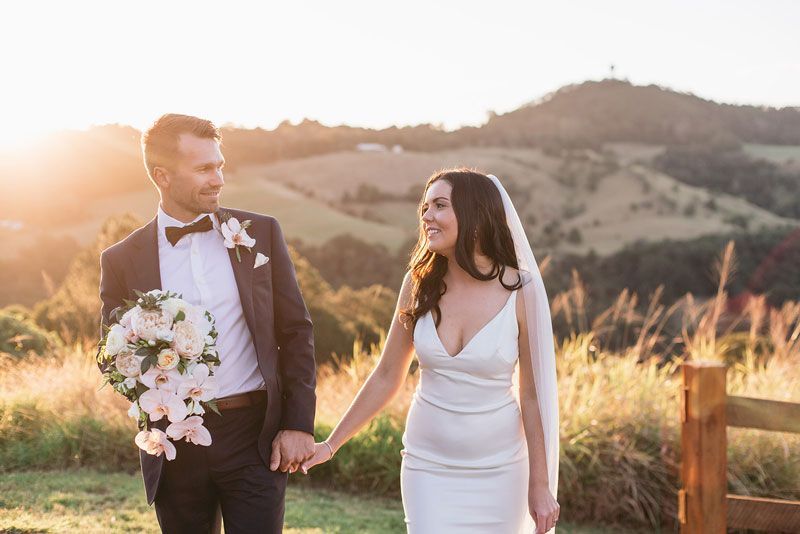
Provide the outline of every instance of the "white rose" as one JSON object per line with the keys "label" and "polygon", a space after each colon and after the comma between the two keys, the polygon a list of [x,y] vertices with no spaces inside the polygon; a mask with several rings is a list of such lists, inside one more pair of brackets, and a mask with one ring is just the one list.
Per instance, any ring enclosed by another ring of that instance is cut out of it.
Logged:
{"label": "white rose", "polygon": [[200,310],[199,317],[192,321],[196,327],[203,337],[208,337],[213,327],[213,319],[209,319],[204,310]]}
{"label": "white rose", "polygon": [[152,343],[156,340],[159,332],[165,330],[171,330],[173,320],[170,315],[159,310],[142,310],[140,313],[132,317],[132,327],[135,333],[140,338]]}
{"label": "white rose", "polygon": [[174,368],[179,364],[180,358],[177,352],[171,348],[167,348],[160,351],[158,355],[158,367],[163,370],[169,370]]}
{"label": "white rose", "polygon": [[128,416],[135,419],[138,419],[140,414],[139,407],[137,402],[133,402],[130,407],[127,413]]}
{"label": "white rose", "polygon": [[105,352],[110,356],[116,356],[126,345],[125,330],[123,326],[119,324],[114,324],[108,332],[106,339]]}
{"label": "white rose", "polygon": [[122,326],[129,330],[132,318],[137,312],[142,310],[138,306],[134,306],[134,307],[125,312],[122,316],[119,322]]}
{"label": "white rose", "polygon": [[125,379],[123,383],[125,387],[129,390],[134,389],[136,385],[137,381],[136,378],[130,377]]}
{"label": "white rose", "polygon": [[135,355],[132,351],[127,350],[118,354],[115,360],[115,366],[120,373],[129,378],[134,378],[139,376],[141,371],[141,363],[143,358]]}
{"label": "white rose", "polygon": [[180,321],[175,324],[174,329],[175,336],[171,345],[177,351],[180,356],[191,359],[198,357],[202,352],[204,348],[204,336],[200,335],[199,331],[189,321]]}
{"label": "white rose", "polygon": [[168,343],[172,341],[174,337],[174,333],[170,330],[162,330],[157,333],[157,340],[164,341]]}
{"label": "white rose", "polygon": [[162,309],[168,313],[174,318],[181,310],[186,314],[188,309],[191,305],[184,300],[176,297],[170,297],[161,303]]}

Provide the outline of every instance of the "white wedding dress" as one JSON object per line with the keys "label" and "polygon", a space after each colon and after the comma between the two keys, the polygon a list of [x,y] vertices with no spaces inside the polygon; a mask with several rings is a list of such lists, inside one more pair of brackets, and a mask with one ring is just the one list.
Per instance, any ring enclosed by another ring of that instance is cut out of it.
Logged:
{"label": "white wedding dress", "polygon": [[533,531],[534,525],[527,508],[528,456],[520,409],[512,388],[512,378],[518,357],[518,328],[515,309],[517,291],[513,291],[502,309],[454,356],[448,354],[439,337],[430,311],[418,320],[413,335],[415,349],[420,362],[420,380],[409,410],[403,440],[401,484],[408,533],[415,534],[481,533],[490,534],[514,534]]}

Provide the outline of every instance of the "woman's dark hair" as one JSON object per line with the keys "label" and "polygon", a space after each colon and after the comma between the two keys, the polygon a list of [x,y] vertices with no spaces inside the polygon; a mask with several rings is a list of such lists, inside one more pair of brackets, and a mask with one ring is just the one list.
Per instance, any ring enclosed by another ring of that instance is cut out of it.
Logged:
{"label": "woman's dark hair", "polygon": [[[478,172],[464,168],[440,170],[428,179],[419,206],[420,217],[427,192],[432,184],[440,180],[447,181],[452,187],[451,202],[456,218],[458,228],[455,249],[455,259],[459,266],[474,278],[485,281],[497,278],[506,289],[515,290],[522,286],[521,276],[513,285],[508,285],[502,280],[507,266],[519,269],[512,236],[506,221],[505,211],[500,193],[490,178]],[[441,312],[438,302],[447,289],[444,279],[448,266],[448,258],[428,249],[428,242],[423,223],[420,221],[418,240],[412,252],[409,267],[412,283],[411,298],[406,308],[401,311],[401,318],[415,325],[418,319],[433,309],[436,326],[441,321]],[[476,247],[493,262],[491,269],[487,274],[481,273],[474,261]]]}

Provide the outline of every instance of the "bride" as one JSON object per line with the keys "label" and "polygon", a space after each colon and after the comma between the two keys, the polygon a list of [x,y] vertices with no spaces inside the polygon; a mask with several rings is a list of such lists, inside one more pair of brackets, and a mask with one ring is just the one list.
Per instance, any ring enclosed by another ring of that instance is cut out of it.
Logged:
{"label": "bride", "polygon": [[[429,178],[419,210],[421,232],[403,283],[394,318],[379,362],[330,436],[316,445],[314,456],[300,467],[304,471],[327,460],[390,402],[401,388],[415,351],[422,371],[408,414],[402,452],[401,487],[408,532],[418,534],[531,532],[535,521],[537,534],[551,531],[559,517],[559,506],[556,501],[558,466],[558,413],[552,327],[547,298],[541,276],[513,204],[497,178],[461,168],[438,172]],[[515,397],[512,379],[518,361],[520,370],[519,400]]]}

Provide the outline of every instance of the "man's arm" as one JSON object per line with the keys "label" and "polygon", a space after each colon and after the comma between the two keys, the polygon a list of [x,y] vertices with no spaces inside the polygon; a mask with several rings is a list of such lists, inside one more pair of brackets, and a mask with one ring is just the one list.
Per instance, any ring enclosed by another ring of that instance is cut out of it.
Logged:
{"label": "man's arm", "polygon": [[298,430],[313,435],[316,400],[315,388],[316,378],[312,322],[298,286],[295,269],[291,261],[286,243],[278,221],[272,223],[272,261],[274,317],[276,337],[279,348],[279,371],[281,378],[283,399],[280,430]]}
{"label": "man's arm", "polygon": [[[112,266],[107,251],[102,251],[100,259],[100,297],[102,305],[101,307],[100,328],[100,340],[104,336],[105,332],[104,326],[112,324],[116,319],[112,314],[116,308],[124,305],[124,299],[126,294],[125,290]],[[105,369],[105,364],[97,362],[102,373]]]}

